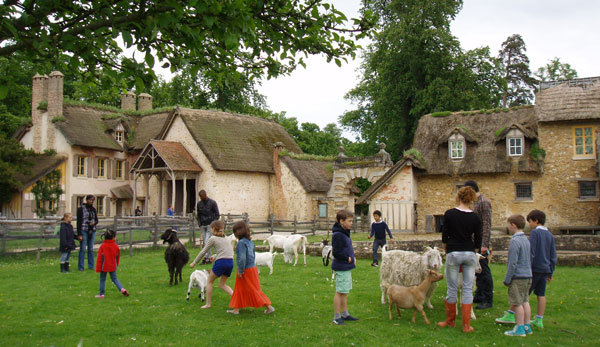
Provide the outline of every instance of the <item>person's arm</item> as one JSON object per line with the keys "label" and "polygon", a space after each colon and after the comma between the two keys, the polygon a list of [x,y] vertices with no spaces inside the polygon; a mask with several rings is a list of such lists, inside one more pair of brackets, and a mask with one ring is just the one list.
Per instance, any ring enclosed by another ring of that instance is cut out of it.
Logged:
{"label": "person's arm", "polygon": [[246,247],[245,242],[238,242],[237,246],[236,247],[236,258],[237,270],[239,274],[240,278],[242,276],[245,269],[246,263],[247,249],[247,245]]}
{"label": "person's arm", "polygon": [[442,242],[444,245],[444,249],[445,249],[449,239],[449,222],[450,218],[449,213],[447,210],[445,214],[444,213],[442,228]]}
{"label": "person's arm", "polygon": [[383,222],[385,227],[385,229],[387,232],[391,240],[392,238],[393,240],[393,236],[391,232],[391,231],[388,226],[387,223]]}
{"label": "person's arm", "polygon": [[79,207],[77,210],[77,220],[76,224],[77,232],[76,234],[78,237],[82,235],[82,226],[83,214],[82,207]]}
{"label": "person's arm", "polygon": [[553,273],[554,272],[557,261],[557,254],[556,252],[554,238],[552,237],[551,247],[550,252],[550,259],[551,273],[549,277],[549,281],[552,279]]}
{"label": "person's arm", "polygon": [[117,252],[116,261],[117,267],[119,266],[120,262],[120,249],[117,245]]}
{"label": "person's arm", "polygon": [[220,215],[217,203],[213,199],[213,220],[219,220],[220,216]]}
{"label": "person's arm", "polygon": [[481,245],[480,247],[483,254],[488,250],[490,242],[491,232],[491,228],[492,210],[490,201],[486,199],[482,202],[480,210],[480,214],[482,225],[482,232]]}
{"label": "person's arm", "polygon": [[513,243],[512,239],[509,245],[508,254],[507,271],[503,282],[505,286],[509,286],[512,281],[513,276],[514,276],[517,265],[517,261],[519,256],[517,246]]}
{"label": "person's arm", "polygon": [[477,223],[475,228],[474,239],[474,245],[476,253],[478,251],[477,250],[481,249],[481,253],[484,253],[488,250],[483,248],[482,239],[484,233],[483,230],[483,224],[482,222],[476,214],[477,218]]}
{"label": "person's arm", "polygon": [[533,269],[533,260],[535,256],[537,250],[538,242],[538,238],[537,233],[534,228],[530,233],[529,242],[530,240],[530,257],[532,267]]}
{"label": "person's arm", "polygon": [[60,245],[64,245],[64,248],[61,247],[61,251],[67,250],[69,246],[68,247],[67,240],[67,228],[65,224],[61,222],[59,235],[60,239]]}
{"label": "person's arm", "polygon": [[211,247],[213,247],[215,240],[215,238],[211,237],[210,237],[206,243],[206,244],[204,247],[198,254],[194,260],[190,265],[191,269],[192,268],[198,263]]}
{"label": "person's arm", "polygon": [[372,238],[375,232],[374,227],[375,227],[375,223],[372,223],[370,233],[370,235],[368,237],[370,240],[371,236]]}

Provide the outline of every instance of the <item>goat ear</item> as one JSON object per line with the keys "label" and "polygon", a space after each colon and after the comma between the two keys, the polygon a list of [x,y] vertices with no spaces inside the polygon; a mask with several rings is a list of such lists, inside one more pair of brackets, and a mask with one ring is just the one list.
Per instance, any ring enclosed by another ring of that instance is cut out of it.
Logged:
{"label": "goat ear", "polygon": [[429,266],[429,260],[427,254],[424,253],[421,257],[422,259],[422,261],[426,268],[430,267]]}

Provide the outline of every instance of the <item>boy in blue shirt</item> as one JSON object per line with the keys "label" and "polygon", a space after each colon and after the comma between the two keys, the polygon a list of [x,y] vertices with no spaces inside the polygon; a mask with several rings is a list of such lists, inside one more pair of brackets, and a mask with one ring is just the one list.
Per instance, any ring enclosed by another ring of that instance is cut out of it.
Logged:
{"label": "boy in blue shirt", "polygon": [[532,277],[530,251],[530,244],[527,238],[523,231],[525,224],[525,218],[520,215],[513,215],[508,218],[508,230],[512,236],[508,250],[508,254],[507,271],[503,282],[508,288],[508,292],[509,302],[515,313],[516,319],[516,324],[512,330],[503,333],[508,336],[519,336],[523,337],[532,333],[530,323],[530,319],[531,311],[529,303],[529,288],[531,287]]}
{"label": "boy in blue shirt", "polygon": [[352,288],[352,280],[351,271],[356,267],[356,261],[353,247],[350,235],[350,229],[352,228],[354,215],[350,211],[344,210],[339,210],[336,215],[337,221],[332,228],[332,254],[334,258],[332,264],[332,270],[334,271],[336,280],[336,292],[334,298],[334,316],[333,323],[337,325],[345,325],[345,321],[358,321],[359,319],[349,314],[347,306],[347,298],[349,293]]}
{"label": "boy in blue shirt", "polygon": [[373,261],[371,266],[377,267],[378,263],[377,252],[379,247],[383,247],[386,243],[386,230],[389,235],[391,241],[393,238],[392,234],[389,228],[385,222],[381,220],[382,213],[378,210],[373,211],[373,216],[375,220],[372,224],[369,239],[375,235],[375,238],[373,244]]}

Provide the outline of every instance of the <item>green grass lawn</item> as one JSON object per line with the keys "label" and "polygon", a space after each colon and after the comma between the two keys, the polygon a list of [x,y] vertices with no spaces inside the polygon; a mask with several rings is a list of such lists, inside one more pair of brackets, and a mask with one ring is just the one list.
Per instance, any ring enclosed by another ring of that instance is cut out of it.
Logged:
{"label": "green grass lawn", "polygon": [[[238,317],[226,314],[229,298],[217,288],[213,296],[213,308],[204,311],[195,291],[189,302],[185,300],[191,268],[184,268],[184,283],[173,287],[168,286],[169,275],[163,257],[163,249],[136,249],[133,256],[123,255],[117,276],[132,295],[124,298],[107,278],[107,295],[103,301],[94,298],[98,291],[99,275],[91,271],[59,274],[59,252],[44,252],[39,265],[35,265],[35,254],[11,255],[0,259],[0,329],[4,346],[75,346],[82,340],[83,346],[158,345],[191,346],[196,345],[277,345],[347,345],[376,346],[408,345],[485,346],[517,344],[530,346],[569,345],[599,345],[599,327],[600,291],[598,280],[600,269],[559,267],[547,291],[548,305],[543,330],[534,330],[534,334],[525,338],[504,336],[502,332],[510,327],[494,324],[493,319],[500,316],[507,307],[506,288],[501,284],[506,266],[492,264],[496,290],[494,309],[476,312],[479,318],[471,323],[476,332],[464,335],[459,328],[438,328],[434,323],[444,319],[443,298],[445,291],[445,279],[437,288],[432,301],[436,309],[426,311],[433,325],[426,325],[420,315],[415,324],[409,322],[413,311],[403,310],[402,317],[389,321],[387,305],[380,305],[379,270],[370,266],[370,260],[358,260],[357,269],[353,271],[354,287],[349,296],[349,311],[362,320],[338,327],[331,323],[333,314],[332,301],[334,292],[330,269],[323,266],[319,257],[308,257],[308,267],[285,265],[281,256],[277,256],[273,275],[269,276],[267,268],[262,268],[260,277],[263,290],[272,301],[276,311],[270,316],[264,316],[261,309],[244,309]],[[71,258],[72,268],[76,268],[74,253]],[[532,311],[536,309],[535,299],[532,295]],[[191,256],[195,256],[198,249],[192,249]],[[227,281],[233,288],[234,278]],[[206,265],[195,268],[210,268]]]}

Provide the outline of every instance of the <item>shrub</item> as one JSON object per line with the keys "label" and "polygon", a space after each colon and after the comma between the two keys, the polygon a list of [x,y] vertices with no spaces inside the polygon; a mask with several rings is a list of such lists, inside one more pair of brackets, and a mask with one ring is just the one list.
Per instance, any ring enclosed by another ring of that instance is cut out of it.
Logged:
{"label": "shrub", "polygon": [[63,115],[60,115],[56,116],[51,120],[52,122],[53,123],[66,121],[66,119]]}

